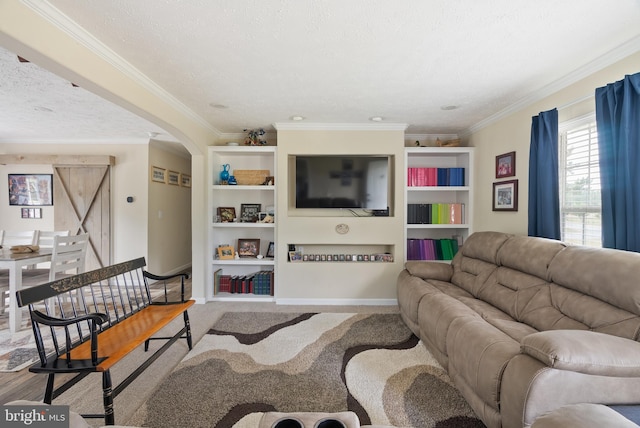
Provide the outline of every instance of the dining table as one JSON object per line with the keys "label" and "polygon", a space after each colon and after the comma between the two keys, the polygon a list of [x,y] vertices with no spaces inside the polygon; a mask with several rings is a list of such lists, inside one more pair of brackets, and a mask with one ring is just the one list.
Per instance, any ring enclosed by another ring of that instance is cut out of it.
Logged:
{"label": "dining table", "polygon": [[[22,308],[18,307],[16,296],[16,292],[22,289],[22,279],[23,269],[28,266],[51,261],[52,248],[41,248],[37,251],[22,253],[14,253],[8,248],[0,248],[0,270],[8,269],[9,297],[9,327],[11,332],[14,333],[20,330],[22,322]],[[6,277],[0,277],[0,281],[6,281]]]}

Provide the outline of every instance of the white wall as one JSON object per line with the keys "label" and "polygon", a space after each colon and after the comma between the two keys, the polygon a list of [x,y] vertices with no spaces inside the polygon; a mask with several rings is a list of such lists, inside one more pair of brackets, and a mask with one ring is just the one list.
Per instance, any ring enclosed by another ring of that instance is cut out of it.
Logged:
{"label": "white wall", "polygon": [[0,165],[0,229],[15,231],[40,230],[54,230],[54,206],[33,207],[42,209],[42,218],[38,219],[25,219],[21,218],[21,206],[9,206],[8,178],[8,174],[52,174],[52,167],[49,165]]}
{"label": "white wall", "polygon": [[[175,273],[191,266],[191,188],[160,183],[148,180],[148,222],[147,226],[148,234],[148,268],[150,272],[161,274]],[[149,152],[149,168],[154,166],[181,173],[191,175],[191,164],[190,160],[157,148],[151,144]]]}
{"label": "white wall", "polygon": [[[477,147],[476,151],[474,221],[474,231],[493,230],[526,235],[528,227],[528,170],[531,122],[533,117],[542,111],[558,108],[560,121],[582,116],[587,113],[595,111],[593,96],[596,88],[623,79],[625,74],[632,74],[640,71],[640,53],[636,53],[619,62],[594,73],[574,84],[563,89],[472,134],[468,139],[469,145]],[[516,150],[516,176],[504,179],[508,180],[514,178],[519,180],[519,212],[492,212],[492,183],[499,181],[495,177],[495,156]],[[581,102],[575,102],[587,98]]]}

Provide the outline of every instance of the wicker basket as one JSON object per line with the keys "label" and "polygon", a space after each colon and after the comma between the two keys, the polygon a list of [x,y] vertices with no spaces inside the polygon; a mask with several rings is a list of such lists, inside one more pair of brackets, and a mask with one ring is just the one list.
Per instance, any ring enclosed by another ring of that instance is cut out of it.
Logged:
{"label": "wicker basket", "polygon": [[270,170],[234,170],[233,173],[238,185],[261,185],[265,183],[266,177],[270,175]]}

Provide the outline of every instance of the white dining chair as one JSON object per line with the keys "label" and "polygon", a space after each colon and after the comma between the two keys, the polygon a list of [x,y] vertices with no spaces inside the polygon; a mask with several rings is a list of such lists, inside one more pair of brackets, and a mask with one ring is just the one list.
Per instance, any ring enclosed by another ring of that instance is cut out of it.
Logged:
{"label": "white dining chair", "polygon": [[41,248],[53,248],[54,242],[54,236],[69,236],[70,232],[67,230],[53,231],[43,230],[39,230],[37,238],[37,245]]}
{"label": "white dining chair", "polygon": [[84,272],[85,268],[86,255],[89,242],[89,234],[82,234],[69,236],[55,235],[53,239],[50,267],[45,269],[28,269],[23,272],[23,287],[36,285],[42,283],[51,281],[75,274]]}
{"label": "white dining chair", "polygon": [[4,230],[0,235],[0,245],[4,248],[9,248],[16,245],[37,245],[38,237],[38,230],[22,231],[10,231]]}

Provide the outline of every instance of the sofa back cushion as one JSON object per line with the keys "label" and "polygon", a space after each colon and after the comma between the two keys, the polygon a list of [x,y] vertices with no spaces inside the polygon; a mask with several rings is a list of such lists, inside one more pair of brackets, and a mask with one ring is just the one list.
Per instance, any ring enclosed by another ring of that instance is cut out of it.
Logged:
{"label": "sofa back cushion", "polygon": [[552,281],[565,287],[596,298],[617,307],[622,308],[636,315],[640,315],[640,253],[609,249],[570,246],[556,256],[549,267],[549,276]]}

